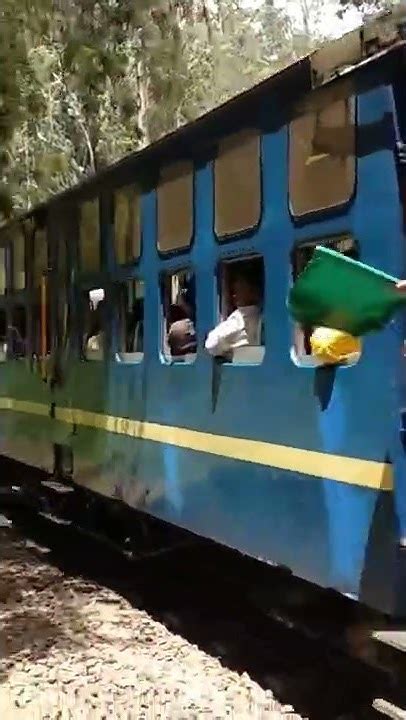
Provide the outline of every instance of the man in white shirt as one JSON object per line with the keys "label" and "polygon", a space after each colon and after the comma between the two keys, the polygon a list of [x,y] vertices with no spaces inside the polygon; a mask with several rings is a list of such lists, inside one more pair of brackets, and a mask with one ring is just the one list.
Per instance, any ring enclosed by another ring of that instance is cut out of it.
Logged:
{"label": "man in white shirt", "polygon": [[261,295],[261,284],[254,274],[249,275],[242,272],[233,278],[231,298],[236,309],[229,315],[227,319],[221,322],[208,334],[205,344],[205,348],[211,355],[232,358],[233,351],[242,347],[260,345],[261,323],[261,313],[260,304],[262,300]]}

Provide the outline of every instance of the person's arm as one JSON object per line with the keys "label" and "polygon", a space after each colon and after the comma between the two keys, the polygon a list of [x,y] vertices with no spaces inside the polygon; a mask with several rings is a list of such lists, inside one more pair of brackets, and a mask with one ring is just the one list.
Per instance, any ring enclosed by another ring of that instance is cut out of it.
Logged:
{"label": "person's arm", "polygon": [[401,280],[403,281],[398,282],[396,286],[396,288],[398,292],[403,294],[406,293],[406,280]]}
{"label": "person's arm", "polygon": [[216,356],[227,354],[231,350],[233,342],[237,339],[238,335],[243,328],[243,320],[239,312],[234,312],[224,321],[220,323],[208,334],[205,344],[205,348],[211,355]]}

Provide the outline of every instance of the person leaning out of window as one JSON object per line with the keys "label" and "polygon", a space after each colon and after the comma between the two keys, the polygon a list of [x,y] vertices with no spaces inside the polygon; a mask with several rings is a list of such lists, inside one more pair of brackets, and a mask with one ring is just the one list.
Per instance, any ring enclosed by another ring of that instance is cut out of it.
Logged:
{"label": "person leaning out of window", "polygon": [[205,344],[206,349],[212,356],[227,358],[232,358],[233,351],[239,348],[249,346],[256,346],[260,344],[261,324],[261,288],[255,275],[241,272],[234,276],[231,286],[231,299],[235,308],[227,318],[221,322],[208,334]]}

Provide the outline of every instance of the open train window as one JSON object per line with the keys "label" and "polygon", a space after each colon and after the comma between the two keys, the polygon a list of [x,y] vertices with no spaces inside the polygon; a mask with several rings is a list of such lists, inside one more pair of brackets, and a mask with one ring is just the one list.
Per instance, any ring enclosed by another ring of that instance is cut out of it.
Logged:
{"label": "open train window", "polygon": [[118,303],[118,319],[116,352],[116,359],[122,362],[141,362],[144,355],[144,282],[138,279],[132,279],[116,285],[116,295]]}
{"label": "open train window", "polygon": [[[303,271],[312,258],[315,248],[321,245],[342,253],[346,256],[356,260],[359,259],[359,249],[354,239],[349,235],[342,236],[324,239],[319,239],[298,244],[294,249],[291,255],[292,271],[292,279],[294,283],[298,277]],[[291,350],[291,358],[295,365],[299,367],[317,367],[324,364],[319,359],[312,354],[311,342],[311,338],[314,328],[305,326],[294,322],[293,343]],[[356,364],[360,357],[359,353],[354,354],[343,364],[348,365]]]}
{"label": "open train window", "polygon": [[0,295],[5,295],[6,293],[6,247],[0,247]]}
{"label": "open train window", "polygon": [[140,197],[139,191],[133,186],[120,189],[116,192],[114,198],[114,239],[116,262],[119,264],[125,264],[139,258],[141,249]]}
{"label": "open train window", "polygon": [[80,207],[79,232],[80,267],[82,272],[97,272],[100,268],[100,212],[99,201],[97,198],[90,201],[84,201]]}
{"label": "open train window", "polygon": [[25,358],[27,355],[27,310],[25,305],[16,305],[11,308],[10,320],[6,331],[7,345],[7,353],[9,358],[16,359]]}
{"label": "open train window", "polygon": [[94,288],[83,293],[83,309],[84,313],[83,317],[82,334],[82,356],[87,360],[99,361],[104,359],[105,345],[106,315],[105,292],[103,288]]}
{"label": "open train window", "polygon": [[193,164],[189,162],[178,162],[162,169],[157,190],[157,240],[158,248],[161,253],[171,252],[189,247],[192,241],[194,220],[194,191]]}
{"label": "open train window", "polygon": [[188,270],[180,270],[173,273],[162,273],[160,285],[162,312],[162,333],[161,352],[164,362],[171,363],[175,362],[190,363],[194,362],[197,350],[197,345],[195,325],[196,321],[195,278],[193,273]]}
{"label": "open train window", "polygon": [[39,288],[41,285],[41,278],[48,268],[48,246],[46,230],[37,228],[34,235],[33,260],[33,280],[34,288]]}
{"label": "open train window", "polygon": [[218,271],[218,295],[219,299],[218,312],[218,323],[206,339],[206,348],[211,354],[221,357],[226,361],[235,364],[261,364],[265,354],[265,330],[263,310],[263,304],[265,296],[264,262],[261,257],[248,257],[221,262]]}
{"label": "open train window", "polygon": [[214,166],[215,204],[215,231],[220,240],[255,227],[259,222],[261,210],[261,176],[260,153],[260,138],[257,130],[245,130],[223,139],[220,143],[217,157]]}
{"label": "open train window", "polygon": [[350,200],[354,191],[356,170],[355,151],[356,134],[355,121],[355,104],[353,99],[335,101],[322,109],[296,118],[290,123],[289,136],[289,192],[290,204],[293,215],[298,217],[314,212],[339,206]]}
{"label": "open train window", "polygon": [[25,236],[21,227],[19,227],[13,235],[13,287],[14,291],[23,290],[26,286],[25,251],[26,247]]}

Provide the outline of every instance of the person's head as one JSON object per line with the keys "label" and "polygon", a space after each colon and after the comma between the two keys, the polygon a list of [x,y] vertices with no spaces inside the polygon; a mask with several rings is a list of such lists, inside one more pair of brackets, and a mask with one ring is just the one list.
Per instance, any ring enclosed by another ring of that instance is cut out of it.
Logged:
{"label": "person's head", "polygon": [[175,322],[171,325],[168,337],[168,342],[170,349],[172,355],[184,355],[196,352],[197,345],[195,329],[192,322],[189,319],[185,318]]}
{"label": "person's head", "polygon": [[236,307],[240,307],[250,305],[258,305],[261,301],[261,287],[255,275],[251,273],[248,273],[237,271],[231,281],[231,290],[232,300]]}
{"label": "person's head", "polygon": [[182,306],[177,303],[169,305],[168,311],[167,318],[169,325],[173,323],[188,318],[187,314],[185,310]]}

